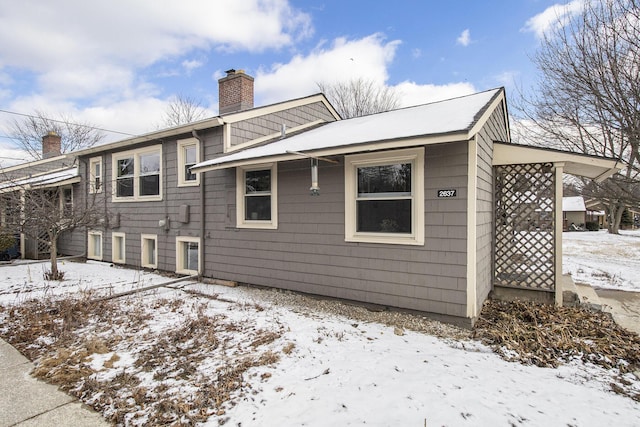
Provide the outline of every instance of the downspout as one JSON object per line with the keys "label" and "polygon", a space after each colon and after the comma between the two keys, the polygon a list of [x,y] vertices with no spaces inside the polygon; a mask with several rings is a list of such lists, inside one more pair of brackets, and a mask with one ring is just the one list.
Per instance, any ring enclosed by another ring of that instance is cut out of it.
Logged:
{"label": "downspout", "polygon": [[[198,275],[198,279],[201,280],[204,275],[206,254],[205,235],[205,178],[204,173],[200,173],[200,192],[199,196],[200,212],[200,240],[201,244],[199,245],[200,255],[200,259]],[[205,147],[203,138],[199,136],[196,130],[192,130],[192,136],[198,140],[200,144],[199,157],[198,161],[202,162],[204,158],[204,151]]]}

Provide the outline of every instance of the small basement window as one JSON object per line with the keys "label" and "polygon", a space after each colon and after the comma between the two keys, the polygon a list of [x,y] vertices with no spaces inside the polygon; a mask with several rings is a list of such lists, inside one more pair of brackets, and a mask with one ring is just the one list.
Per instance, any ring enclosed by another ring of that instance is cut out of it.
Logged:
{"label": "small basement window", "polygon": [[103,260],[102,245],[103,241],[102,240],[102,232],[93,230],[88,232],[88,245],[87,258],[95,260]]}
{"label": "small basement window", "polygon": [[141,236],[141,267],[146,268],[157,268],[157,235],[143,234]]}
{"label": "small basement window", "polygon": [[122,264],[126,263],[126,256],[125,233],[119,232],[112,232],[112,262]]}
{"label": "small basement window", "polygon": [[199,273],[200,269],[200,265],[199,261],[200,257],[200,239],[196,237],[190,237],[178,236],[176,239],[176,272],[180,274],[185,274],[194,275]]}

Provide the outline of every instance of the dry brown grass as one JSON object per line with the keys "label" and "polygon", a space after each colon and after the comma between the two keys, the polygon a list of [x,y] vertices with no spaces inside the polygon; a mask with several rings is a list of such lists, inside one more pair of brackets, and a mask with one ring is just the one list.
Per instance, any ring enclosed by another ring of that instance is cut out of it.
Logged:
{"label": "dry brown grass", "polygon": [[610,314],[573,307],[556,307],[552,305],[520,301],[509,302],[493,300],[488,300],[484,305],[481,315],[474,328],[474,336],[493,347],[495,351],[505,359],[545,367],[556,367],[562,363],[579,360],[601,366],[606,369],[617,369],[621,374],[618,378],[619,384],[612,383],[612,389],[617,392],[624,389],[626,395],[640,402],[640,394],[627,387],[623,374],[640,370],[640,337],[616,324]]}
{"label": "dry brown grass", "polygon": [[[103,414],[111,422],[122,425],[134,424],[144,417],[147,425],[191,426],[215,416],[224,424],[226,411],[236,398],[252,390],[246,378],[248,370],[277,363],[281,356],[269,349],[280,339],[282,326],[278,330],[258,329],[251,321],[235,322],[223,314],[208,314],[207,303],[185,304],[183,299],[153,298],[148,301],[134,297],[126,299],[93,301],[89,294],[77,298],[34,300],[6,309],[1,335],[35,362],[35,375],[68,391]],[[106,377],[97,375],[89,363],[95,355],[114,353],[101,364],[103,369],[116,373]],[[183,320],[176,323],[168,323],[162,328],[149,328],[156,313],[168,313]],[[228,302],[230,309],[263,310],[259,305]],[[119,367],[121,351],[135,355],[133,363]],[[142,385],[141,378],[150,374],[157,383],[154,387]],[[185,394],[176,391],[185,387],[191,390]],[[263,380],[267,380],[271,374],[264,374]]]}

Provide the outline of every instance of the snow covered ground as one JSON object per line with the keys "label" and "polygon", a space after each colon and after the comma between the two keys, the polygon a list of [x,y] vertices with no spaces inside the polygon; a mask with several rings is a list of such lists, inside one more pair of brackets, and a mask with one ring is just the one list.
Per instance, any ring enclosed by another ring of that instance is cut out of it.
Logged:
{"label": "snow covered ground", "polygon": [[[640,403],[611,391],[610,384],[617,373],[578,362],[551,369],[506,362],[481,343],[469,340],[442,339],[422,333],[397,330],[379,323],[358,321],[338,315],[276,303],[265,296],[268,291],[240,287],[234,288],[185,282],[123,298],[122,305],[141,302],[152,317],[151,326],[135,339],[121,341],[109,353],[92,355],[90,365],[97,378],[108,378],[125,371],[140,376],[146,388],[152,389],[155,376],[137,371],[135,361],[141,351],[149,347],[150,330],[166,335],[176,326],[179,316],[197,315],[224,316],[239,324],[250,324],[252,330],[274,330],[281,336],[265,347],[280,355],[278,362],[249,369],[244,376],[246,385],[218,415],[212,414],[204,425],[261,426],[333,426],[358,425],[381,426],[497,426],[506,425],[589,426],[639,426]],[[146,272],[113,267],[100,262],[63,262],[59,268],[66,273],[63,283],[42,280],[45,264],[20,264],[0,267],[0,304],[6,307],[29,299],[91,291],[107,295],[169,281],[166,277]],[[610,236],[605,233],[565,233],[565,258],[568,270],[577,280],[596,285],[640,290],[640,267],[638,263],[640,233],[626,233],[622,236]],[[153,302],[180,299],[181,305],[167,311]],[[188,396],[194,391],[188,387],[175,387],[174,394]],[[142,404],[139,418],[128,420],[131,425],[143,422],[145,408]],[[629,374],[626,378],[640,392],[640,380]],[[201,370],[214,365],[212,359],[204,359]],[[601,281],[605,274],[617,280]],[[6,320],[0,309],[0,319]],[[104,363],[109,358],[116,363]]]}
{"label": "snow covered ground", "polygon": [[640,230],[628,231],[621,231],[619,235],[611,235],[605,230],[594,232],[563,232],[563,273],[571,275],[576,283],[583,283],[599,288],[616,289],[640,292]]}

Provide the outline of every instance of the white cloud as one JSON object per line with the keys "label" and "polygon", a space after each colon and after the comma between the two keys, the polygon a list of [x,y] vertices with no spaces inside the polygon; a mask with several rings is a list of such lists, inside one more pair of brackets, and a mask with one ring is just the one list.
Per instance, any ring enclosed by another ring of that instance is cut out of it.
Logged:
{"label": "white cloud", "polygon": [[539,14],[534,16],[528,20],[521,31],[526,32],[533,32],[537,38],[542,38],[547,31],[566,25],[567,19],[582,12],[586,0],[574,0],[566,4],[555,4],[549,7]]}
{"label": "white cloud", "polygon": [[[335,39],[331,44],[323,43],[307,56],[297,55],[288,63],[275,64],[269,69],[258,70],[255,79],[256,98],[261,105],[309,95],[318,92],[317,82],[331,82],[361,77],[374,80],[388,85],[388,70],[400,42],[396,40],[387,42],[381,34],[374,34],[354,41],[343,38]],[[406,81],[394,86],[401,100],[401,106],[417,105],[469,94],[475,92],[473,85],[466,83],[454,83],[442,85],[424,84]]]}
{"label": "white cloud", "polygon": [[459,82],[461,83],[452,83],[443,85],[423,84],[419,84],[410,81],[406,81],[394,86],[400,96],[402,107],[418,105],[453,98],[470,94],[476,92],[475,88],[469,83]]}
{"label": "white cloud", "polygon": [[520,74],[519,72],[515,71],[505,71],[495,76],[495,79],[498,83],[499,84],[503,86],[514,86],[516,83],[516,79]]}
{"label": "white cloud", "polygon": [[54,84],[65,74],[80,77],[80,73],[91,70],[78,80],[78,89],[83,95],[88,88],[98,92],[106,82],[104,69],[124,69],[121,73],[149,65],[160,60],[183,55],[195,49],[222,49],[228,51],[244,50],[254,52],[285,47],[312,33],[310,16],[291,7],[286,0],[255,0],[226,2],[223,7],[209,0],[188,0],[159,4],[152,0],[132,2],[121,0],[106,2],[89,2],[82,0],[71,0],[51,2],[16,2],[3,0],[0,21],[0,39],[12,42],[0,44],[0,68],[24,69],[37,74],[42,82]]}
{"label": "white cloud", "polygon": [[456,40],[457,44],[461,45],[465,47],[469,45],[471,42],[470,30],[469,29],[465,29]]}
{"label": "white cloud", "polygon": [[202,67],[204,65],[202,61],[196,60],[186,60],[181,63],[182,67],[186,70],[187,73],[189,73],[195,69]]}
{"label": "white cloud", "polygon": [[255,76],[255,88],[256,96],[262,104],[267,104],[318,92],[317,82],[329,82],[346,80],[357,77],[375,80],[384,83],[388,78],[387,69],[393,59],[400,41],[396,40],[387,42],[381,34],[374,34],[361,39],[351,40],[344,38],[335,39],[328,47],[324,42],[307,55],[296,55],[287,63],[274,64],[270,68],[257,70]]}

